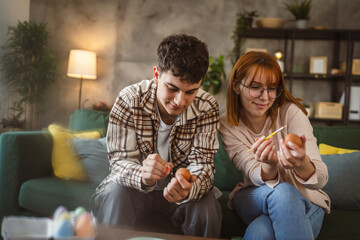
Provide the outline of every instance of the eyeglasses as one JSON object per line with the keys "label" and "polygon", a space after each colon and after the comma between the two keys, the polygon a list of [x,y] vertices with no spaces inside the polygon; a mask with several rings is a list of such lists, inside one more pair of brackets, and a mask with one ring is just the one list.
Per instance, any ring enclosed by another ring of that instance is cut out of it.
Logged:
{"label": "eyeglasses", "polygon": [[269,98],[272,99],[274,99],[280,96],[283,90],[280,86],[266,88],[258,86],[247,86],[243,84],[240,82],[241,85],[249,89],[249,95],[254,98],[260,97],[266,89]]}

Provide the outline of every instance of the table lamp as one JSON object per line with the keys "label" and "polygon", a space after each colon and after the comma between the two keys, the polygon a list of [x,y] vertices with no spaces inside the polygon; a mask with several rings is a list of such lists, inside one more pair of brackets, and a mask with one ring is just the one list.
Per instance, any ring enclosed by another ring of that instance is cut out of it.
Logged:
{"label": "table lamp", "polygon": [[90,51],[80,50],[71,50],[69,55],[69,59],[67,72],[67,76],[75,78],[80,78],[79,99],[79,110],[81,106],[82,79],[96,79],[96,53]]}

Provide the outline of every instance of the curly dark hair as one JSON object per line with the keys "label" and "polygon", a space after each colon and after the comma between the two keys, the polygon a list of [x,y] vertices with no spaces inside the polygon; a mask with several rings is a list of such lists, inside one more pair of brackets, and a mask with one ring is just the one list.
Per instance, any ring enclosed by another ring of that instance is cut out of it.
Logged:
{"label": "curly dark hair", "polygon": [[180,80],[195,84],[199,82],[205,75],[208,69],[209,63],[209,54],[208,49],[206,44],[195,37],[183,34],[174,34],[176,35],[171,35],[163,39],[158,47],[157,51],[158,55],[158,62],[160,73],[161,74],[170,70],[172,74],[176,77],[180,77]]}

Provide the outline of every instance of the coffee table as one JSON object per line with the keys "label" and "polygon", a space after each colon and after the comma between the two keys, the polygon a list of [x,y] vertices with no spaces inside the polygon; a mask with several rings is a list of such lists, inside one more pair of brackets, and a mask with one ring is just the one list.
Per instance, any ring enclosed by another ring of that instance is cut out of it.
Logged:
{"label": "coffee table", "polygon": [[[152,238],[156,239],[177,240],[202,240],[206,239],[202,237],[189,236],[173,234],[162,233],[150,232],[140,231],[128,228],[121,227],[105,226],[101,224],[97,224],[97,235],[96,240],[120,240],[125,239],[138,238],[143,237],[143,239],[149,238],[149,240]],[[205,238],[211,240],[216,240],[216,238]]]}

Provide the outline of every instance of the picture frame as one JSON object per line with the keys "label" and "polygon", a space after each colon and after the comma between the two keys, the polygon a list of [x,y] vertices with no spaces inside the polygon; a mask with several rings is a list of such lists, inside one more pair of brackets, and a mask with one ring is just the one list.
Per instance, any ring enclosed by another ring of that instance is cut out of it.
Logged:
{"label": "picture frame", "polygon": [[325,56],[320,56],[316,57],[310,57],[310,73],[313,74],[326,74],[327,72],[327,57]]}
{"label": "picture frame", "polygon": [[360,59],[353,59],[352,64],[352,74],[355,75],[360,75]]}

